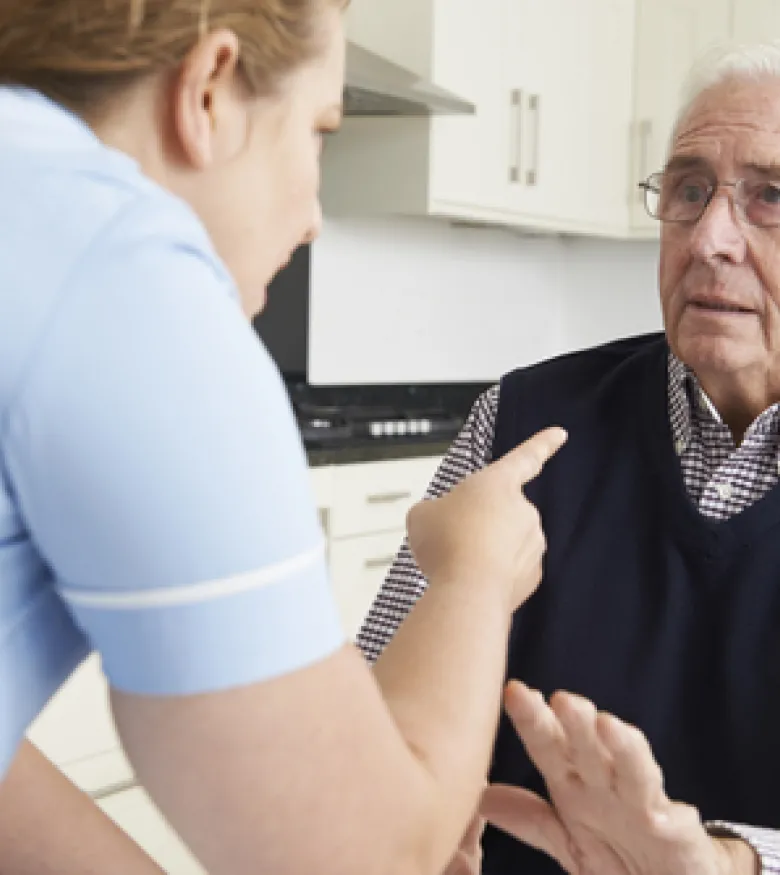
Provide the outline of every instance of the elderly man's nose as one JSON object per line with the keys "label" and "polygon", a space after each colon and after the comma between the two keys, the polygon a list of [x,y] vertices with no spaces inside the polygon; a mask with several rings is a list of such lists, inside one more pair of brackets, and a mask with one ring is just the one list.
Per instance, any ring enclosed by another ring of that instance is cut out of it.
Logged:
{"label": "elderly man's nose", "polygon": [[720,191],[715,194],[707,208],[693,229],[691,241],[692,252],[704,260],[719,259],[732,261],[736,263],[741,262],[745,256],[746,247],[743,229],[736,214],[736,206],[726,192]]}

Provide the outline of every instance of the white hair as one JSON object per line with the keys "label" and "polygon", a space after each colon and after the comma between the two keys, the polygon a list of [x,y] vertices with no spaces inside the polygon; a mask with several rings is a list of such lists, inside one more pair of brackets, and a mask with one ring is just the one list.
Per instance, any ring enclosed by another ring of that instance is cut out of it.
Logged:
{"label": "white hair", "polygon": [[672,132],[672,143],[675,138],[680,126],[694,104],[704,92],[727,81],[737,78],[744,78],[756,80],[769,77],[774,77],[780,80],[780,40],[775,40],[753,45],[727,44],[717,46],[706,53],[696,62],[685,81],[681,96],[681,107],[677,115]]}

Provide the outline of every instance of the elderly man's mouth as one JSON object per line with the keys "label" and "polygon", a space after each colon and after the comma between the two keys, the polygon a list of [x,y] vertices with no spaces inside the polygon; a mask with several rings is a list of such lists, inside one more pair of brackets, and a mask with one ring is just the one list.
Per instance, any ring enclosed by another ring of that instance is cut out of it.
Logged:
{"label": "elderly man's mouth", "polygon": [[756,312],[750,308],[731,303],[718,301],[700,301],[694,300],[689,303],[689,306],[696,311],[709,314],[748,315],[752,315]]}

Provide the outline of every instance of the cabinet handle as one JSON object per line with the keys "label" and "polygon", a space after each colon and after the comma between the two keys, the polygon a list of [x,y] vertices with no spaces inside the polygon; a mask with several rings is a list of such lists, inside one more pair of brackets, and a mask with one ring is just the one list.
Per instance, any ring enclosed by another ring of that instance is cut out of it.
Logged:
{"label": "cabinet handle", "polygon": [[393,492],[395,493],[390,493],[370,495],[366,499],[368,504],[375,505],[390,504],[411,499],[413,494],[410,492]]}
{"label": "cabinet handle", "polygon": [[510,183],[515,184],[521,182],[522,145],[523,93],[521,89],[513,89],[510,93],[510,103],[511,107],[510,120],[510,164],[509,173]]}
{"label": "cabinet handle", "polygon": [[541,117],[540,119],[541,105],[541,98],[539,94],[529,95],[528,107],[534,118],[533,157],[531,167],[526,174],[526,184],[529,186],[537,186],[539,177],[540,139]]}
{"label": "cabinet handle", "polygon": [[392,554],[392,556],[366,560],[364,564],[367,570],[374,570],[388,568],[395,562],[396,556]]}
{"label": "cabinet handle", "polygon": [[[652,121],[648,119],[640,121],[639,128],[639,147],[640,151],[639,162],[639,180],[644,181],[649,174],[649,151],[652,138],[653,128]],[[637,193],[637,199],[640,203],[643,202],[644,194],[642,190],[638,188]]]}
{"label": "cabinet handle", "polygon": [[130,779],[107,786],[95,791],[92,791],[88,794],[92,800],[96,802],[116,794],[134,789],[139,787],[137,779]]}

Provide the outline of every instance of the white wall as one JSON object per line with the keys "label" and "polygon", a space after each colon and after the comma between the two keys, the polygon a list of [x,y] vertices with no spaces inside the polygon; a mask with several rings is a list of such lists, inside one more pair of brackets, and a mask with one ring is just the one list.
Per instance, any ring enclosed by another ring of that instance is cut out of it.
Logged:
{"label": "white wall", "polygon": [[517,366],[599,342],[660,327],[656,280],[657,244],[531,237],[494,229],[454,227],[432,221],[411,219],[342,221],[329,220],[313,255],[310,348],[310,379],[315,384],[489,381]]}

